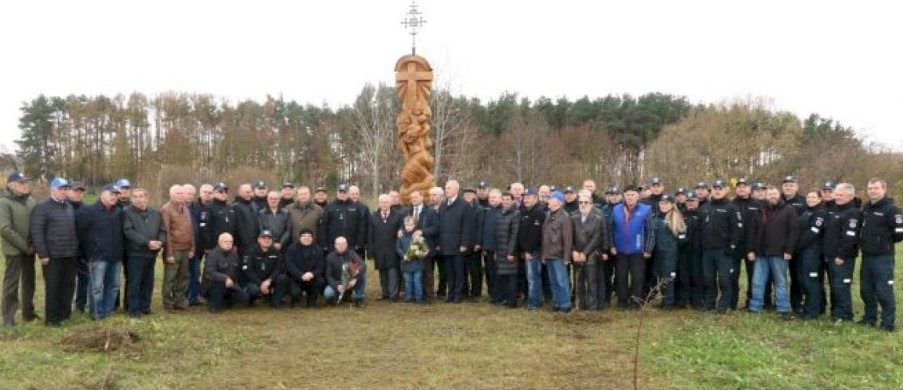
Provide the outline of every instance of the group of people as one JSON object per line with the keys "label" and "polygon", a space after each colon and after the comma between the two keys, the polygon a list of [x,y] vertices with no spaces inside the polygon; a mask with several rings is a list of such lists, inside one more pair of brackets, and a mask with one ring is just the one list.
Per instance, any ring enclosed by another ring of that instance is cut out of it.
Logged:
{"label": "group of people", "polygon": [[593,180],[585,180],[581,188],[541,186],[534,189],[514,182],[502,190],[483,183],[464,189],[453,179],[424,193],[413,191],[404,206],[397,190],[379,196],[376,211],[361,202],[358,187],[339,185],[332,201],[325,189],[285,183],[278,192],[261,182],[240,185],[231,203],[227,184],[172,185],[168,201],[158,209],[148,206],[148,192],[123,179],[102,188],[95,204],[82,205],[85,187],[58,177],[50,182],[50,198],[38,204],[31,197],[30,178],[13,172],[0,199],[0,230],[6,263],[2,308],[4,325],[13,325],[21,294],[23,321],[38,319],[33,304],[35,257],[41,262],[46,286],[45,322],[55,326],[70,317],[73,306],[98,320],[113,314],[121,304],[133,318],[150,314],[155,263],[160,256],[164,266],[162,305],[165,310],[184,310],[203,299],[211,312],[260,301],[277,308],[287,305],[315,307],[321,295],[325,303],[363,304],[367,275],[366,259],[372,259],[379,276],[380,300],[431,303],[440,298],[450,303],[481,300],[485,286],[491,304],[537,310],[546,302],[555,311],[600,310],[613,303],[623,310],[635,309],[661,294],[662,309],[687,308],[724,313],[738,309],[740,268],[745,266],[747,278],[746,310],[754,314],[770,308],[783,316],[813,319],[829,311],[835,321],[853,321],[851,289],[855,262],[861,251],[860,292],[865,308],[860,323],[891,331],[895,328],[894,244],[903,240],[903,213],[886,194],[886,181],[876,178],[867,183],[868,200],[860,203],[853,184],[825,182],[821,188],[800,192],[797,178],[787,175],[777,187],[746,180],[702,182],[667,194],[662,180],[654,177],[647,186],[609,187],[601,197]]}

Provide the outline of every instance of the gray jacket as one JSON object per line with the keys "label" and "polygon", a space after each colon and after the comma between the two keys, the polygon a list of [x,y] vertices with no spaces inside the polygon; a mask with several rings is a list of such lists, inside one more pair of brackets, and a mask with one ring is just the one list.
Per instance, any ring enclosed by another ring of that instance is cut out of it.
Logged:
{"label": "gray jacket", "polygon": [[153,208],[149,207],[144,211],[139,210],[133,206],[128,206],[123,211],[123,231],[126,238],[126,251],[131,256],[136,256],[155,257],[160,250],[150,250],[148,245],[150,240],[155,240],[160,241],[165,244],[166,240],[166,230],[159,211]]}

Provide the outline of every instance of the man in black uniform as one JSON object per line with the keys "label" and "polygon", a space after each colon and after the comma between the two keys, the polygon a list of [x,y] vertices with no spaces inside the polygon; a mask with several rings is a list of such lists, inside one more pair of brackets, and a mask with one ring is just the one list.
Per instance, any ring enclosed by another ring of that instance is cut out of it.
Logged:
{"label": "man in black uniform", "polygon": [[295,199],[295,188],[294,184],[290,182],[284,183],[282,188],[281,195],[278,206],[281,209],[285,208],[294,203]]}
{"label": "man in black uniform", "polygon": [[563,208],[568,214],[572,214],[578,211],[579,209],[578,195],[575,191],[573,186],[565,186],[563,193],[565,198],[565,202]]}
{"label": "man in black uniform", "polygon": [[472,302],[478,302],[482,294],[483,276],[484,272],[482,264],[482,251],[479,245],[475,244],[482,235],[483,219],[485,212],[485,208],[478,203],[477,194],[475,190],[469,188],[464,190],[463,197],[466,204],[469,208],[468,216],[465,218],[470,221],[467,230],[469,237],[466,241],[468,245],[473,244],[464,255],[466,262],[466,268],[464,286],[464,293],[465,297],[469,297]]}
{"label": "man in black uniform", "polygon": [[[207,207],[207,218],[206,222],[201,218],[202,225],[199,227],[201,232],[202,242],[202,248],[206,251],[215,247],[221,234],[226,233],[234,236],[236,228],[236,219],[234,210],[227,204],[228,194],[228,188],[225,183],[221,182],[214,185],[213,191],[213,200]],[[230,247],[234,247],[234,243],[230,243]]]}
{"label": "man in black uniform", "polygon": [[341,236],[346,238],[348,249],[357,253],[361,252],[365,243],[366,233],[367,226],[362,216],[362,210],[359,205],[351,201],[348,197],[348,187],[343,184],[338,186],[337,195],[335,200],[327,205],[323,216],[324,220],[323,224],[326,229],[326,242],[331,243],[335,242],[335,239]]}
{"label": "man in black uniform", "polygon": [[[715,180],[712,186],[712,199],[700,207],[701,226],[702,262],[706,288],[705,293],[705,309],[716,309],[719,314],[727,313],[730,309],[735,291],[731,282],[733,275],[737,271],[734,267],[734,258],[738,247],[740,222],[737,218],[737,212],[734,206],[726,199],[727,185],[723,180]],[[715,302],[720,288],[720,298]]]}
{"label": "man in black uniform", "polygon": [[321,207],[325,209],[329,202],[328,195],[327,191],[326,191],[325,187],[317,187],[314,196],[314,203]]}
{"label": "man in black uniform", "polygon": [[710,187],[708,183],[704,181],[700,181],[694,186],[694,190],[696,194],[697,198],[699,202],[700,208],[707,204],[710,198]]}
{"label": "man in black uniform", "polygon": [[479,182],[476,188],[476,194],[479,205],[485,209],[487,209],[490,207],[489,202],[489,195],[490,189],[488,188],[488,184],[484,181],[479,181]]}
{"label": "man in black uniform", "polygon": [[[735,187],[735,196],[732,202],[736,210],[739,223],[740,237],[737,254],[735,255],[734,272],[732,280],[733,287],[738,293],[734,295],[731,307],[736,310],[739,294],[739,277],[741,264],[745,265],[747,280],[746,305],[748,308],[752,297],[753,287],[754,262],[747,259],[745,254],[747,231],[752,219],[758,215],[761,205],[751,198],[751,188],[747,178],[739,178]],[[771,297],[771,281],[770,276],[766,276],[764,300],[764,304],[766,308],[770,307],[772,302]]]}
{"label": "man in black uniform", "polygon": [[538,194],[535,189],[530,188],[525,191],[523,196],[524,204],[520,209],[521,219],[518,231],[517,246],[517,252],[523,260],[524,265],[523,284],[521,291],[524,291],[526,297],[525,308],[529,310],[534,310],[539,308],[542,296],[541,287],[541,271],[540,250],[542,239],[542,227],[546,216],[539,204]]}
{"label": "man in black uniform", "polygon": [[242,261],[242,283],[251,301],[260,298],[268,297],[270,306],[274,308],[281,308],[283,299],[288,291],[288,280],[284,272],[283,258],[280,252],[273,247],[274,241],[274,235],[268,230],[262,230],[253,249]]}
{"label": "man in black uniform", "polygon": [[877,321],[879,304],[881,308],[881,329],[892,332],[895,328],[895,298],[893,289],[894,271],[894,244],[903,241],[903,212],[892,200],[886,197],[886,180],[873,178],[868,181],[867,190],[869,201],[863,205],[861,234],[862,264],[860,272],[861,285],[860,292],[866,309],[859,323],[875,327]]}
{"label": "man in black uniform", "polygon": [[861,216],[861,211],[852,206],[852,201],[855,187],[848,183],[840,183],[833,192],[835,204],[833,208],[833,213],[829,214],[825,232],[823,254],[830,270],[829,274],[832,298],[831,316],[836,321],[853,321],[853,311],[851,299],[851,287],[856,258],[858,251]]}
{"label": "man in black uniform", "polygon": [[[802,280],[800,277],[800,253],[793,253],[793,260],[789,262],[790,282],[789,286],[790,290],[790,301],[793,311],[798,314],[802,314],[802,307],[803,295]],[[806,211],[807,207],[805,197],[799,194],[799,188],[797,180],[794,176],[786,176],[782,181],[782,197],[784,202],[792,206],[799,216]]]}
{"label": "man in black uniform", "polygon": [[[266,208],[266,198],[269,191],[264,181],[257,181],[253,187],[253,196],[251,200],[254,206],[255,210],[260,210]],[[241,192],[241,189],[238,190]]]}
{"label": "man in black uniform", "polygon": [[799,194],[799,187],[797,179],[793,176],[785,176],[782,181],[782,193],[784,201],[794,207],[798,214],[800,214],[807,209],[805,197]]}
{"label": "man in black uniform", "polygon": [[[660,201],[664,193],[664,188],[662,179],[658,177],[654,177],[651,181],[649,187],[650,195],[642,200],[642,202],[648,205],[653,206],[653,210],[657,210],[659,201]],[[651,269],[654,267],[647,267],[647,269]]]}

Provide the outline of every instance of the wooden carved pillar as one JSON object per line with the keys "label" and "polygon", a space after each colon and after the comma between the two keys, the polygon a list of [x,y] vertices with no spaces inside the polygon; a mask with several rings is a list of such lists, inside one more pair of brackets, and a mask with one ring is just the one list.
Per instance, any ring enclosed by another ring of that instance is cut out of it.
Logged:
{"label": "wooden carved pillar", "polygon": [[430,125],[431,111],[429,105],[433,75],[430,65],[424,58],[414,55],[406,55],[398,60],[395,67],[396,75],[396,91],[401,104],[401,110],[397,116],[396,123],[398,128],[397,145],[405,160],[405,164],[402,171],[402,185],[400,193],[402,203],[410,204],[410,194],[414,191],[419,191],[424,195],[424,199],[428,198],[429,189],[435,186],[435,179],[433,175],[434,158],[431,154],[432,142],[430,138]]}

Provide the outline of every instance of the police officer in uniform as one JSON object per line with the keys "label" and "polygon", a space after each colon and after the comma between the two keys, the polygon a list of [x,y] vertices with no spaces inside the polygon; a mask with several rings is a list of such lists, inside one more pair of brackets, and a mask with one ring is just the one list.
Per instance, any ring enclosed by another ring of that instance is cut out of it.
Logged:
{"label": "police officer in uniform", "polygon": [[252,303],[257,298],[268,297],[270,306],[274,308],[281,308],[283,299],[288,291],[288,280],[285,276],[282,253],[274,248],[274,235],[268,230],[262,230],[257,239],[257,244],[249,254],[242,261],[242,283]]}
{"label": "police officer in uniform", "polygon": [[[700,207],[701,226],[702,262],[705,281],[705,290],[704,301],[706,310],[714,308],[719,314],[726,314],[730,309],[736,292],[733,288],[732,277],[737,270],[734,266],[734,258],[738,249],[740,222],[737,217],[737,211],[733,204],[726,199],[727,183],[722,180],[715,180],[712,186],[712,199]],[[717,296],[720,288],[720,297]]]}
{"label": "police officer in uniform", "polygon": [[854,208],[852,202],[856,187],[848,183],[840,183],[833,192],[834,198],[833,214],[829,214],[825,233],[823,253],[829,269],[830,284],[832,296],[831,316],[837,322],[853,320],[853,311],[851,297],[851,289],[854,269],[859,247],[859,235],[862,216],[861,210]]}
{"label": "police officer in uniform", "polygon": [[[738,252],[735,256],[735,272],[732,279],[733,287],[738,293],[734,295],[731,307],[736,310],[739,295],[739,277],[741,264],[745,266],[747,280],[746,305],[748,308],[752,294],[754,261],[747,260],[745,254],[747,231],[752,219],[758,215],[761,205],[752,199],[751,194],[751,187],[747,178],[739,178],[735,187],[735,196],[732,202],[736,210],[739,223],[740,237],[739,248]],[[769,280],[766,284],[764,299],[765,307],[771,306],[771,282],[769,276]]]}
{"label": "police officer in uniform", "polygon": [[878,317],[878,306],[881,306],[881,329],[892,332],[895,328],[895,298],[893,289],[894,275],[894,244],[903,241],[903,212],[893,201],[886,196],[886,180],[874,178],[867,183],[867,190],[869,201],[864,204],[862,210],[861,248],[862,252],[862,264],[860,272],[860,290],[865,309],[860,323],[875,327]]}

